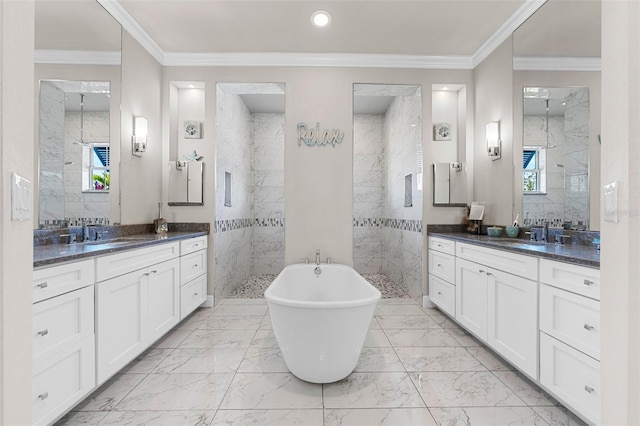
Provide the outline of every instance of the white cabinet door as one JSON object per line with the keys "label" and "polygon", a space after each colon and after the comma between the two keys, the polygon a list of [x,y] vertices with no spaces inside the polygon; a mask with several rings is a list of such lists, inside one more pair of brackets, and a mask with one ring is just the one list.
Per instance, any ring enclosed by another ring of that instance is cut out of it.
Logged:
{"label": "white cabinet door", "polygon": [[147,306],[148,318],[148,329],[147,338],[149,344],[163,335],[180,321],[179,265],[180,265],[179,259],[175,259],[150,267],[148,273],[148,291]]}
{"label": "white cabinet door", "polygon": [[455,318],[461,324],[478,337],[487,342],[487,267],[462,259],[456,259],[456,289],[455,293],[456,301]]}
{"label": "white cabinet door", "polygon": [[147,347],[147,340],[145,334],[147,327],[148,311],[147,297],[148,287],[148,270],[136,271],[96,284],[96,339],[97,365],[97,381],[99,385],[131,361]]}
{"label": "white cabinet door", "polygon": [[487,270],[488,282],[488,342],[490,346],[515,366],[519,368],[533,379],[537,381],[538,365],[537,339],[538,335],[537,311],[537,282],[525,279],[505,272],[491,269]]}

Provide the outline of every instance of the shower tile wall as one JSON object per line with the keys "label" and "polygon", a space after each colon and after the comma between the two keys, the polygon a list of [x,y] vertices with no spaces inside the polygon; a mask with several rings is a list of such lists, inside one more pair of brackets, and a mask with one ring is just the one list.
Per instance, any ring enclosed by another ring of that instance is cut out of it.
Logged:
{"label": "shower tile wall", "polygon": [[360,273],[382,273],[383,260],[382,239],[382,208],[384,196],[384,134],[383,130],[384,116],[379,114],[354,114],[354,227],[353,231],[354,247],[354,268]]}
{"label": "shower tile wall", "polygon": [[[588,228],[589,194],[588,183],[589,133],[589,115],[588,92],[585,88],[573,92],[565,99],[567,106],[564,117],[550,117],[549,122],[550,135],[549,143],[557,147],[546,151],[547,195],[524,195],[523,200],[524,224],[539,224],[546,221],[559,226],[564,221],[572,221],[574,226],[581,222]],[[546,145],[545,124],[545,116],[540,117],[525,117],[524,126],[524,135],[527,145]],[[564,168],[555,167],[556,164],[563,164]]]}
{"label": "shower tile wall", "polygon": [[[216,179],[216,204],[215,211],[216,231],[214,241],[215,264],[214,281],[214,300],[222,300],[251,274],[252,234],[252,218],[251,209],[253,184],[251,180],[251,143],[252,129],[250,112],[240,97],[234,94],[227,94],[217,88],[217,104]],[[224,171],[231,172],[231,207],[224,206]],[[225,222],[231,226],[218,226]]]}
{"label": "shower tile wall", "polygon": [[253,191],[253,244],[252,253],[253,275],[278,274],[284,266],[284,114],[254,113],[252,119]]}
{"label": "shower tile wall", "polygon": [[[421,100],[419,92],[411,96],[397,96],[385,114],[384,131],[385,138],[384,159],[386,172],[384,212],[385,224],[383,232],[383,248],[385,255],[383,266],[383,271],[412,297],[419,300],[422,296],[422,191],[417,190],[417,174],[422,172],[421,133],[420,119],[421,115]],[[411,207],[404,207],[405,195],[405,177],[408,173],[412,173],[413,189],[413,203]]]}
{"label": "shower tile wall", "polygon": [[[108,192],[96,193],[82,192],[82,147],[74,143],[80,139],[80,112],[67,112],[65,116],[64,157],[65,219],[70,220],[82,218],[92,223],[108,223],[110,205]],[[83,137],[86,142],[97,143],[109,143],[109,112],[84,112],[84,128]]]}
{"label": "shower tile wall", "polygon": [[65,95],[63,91],[51,85],[42,83],[40,93],[40,167],[39,190],[40,196],[39,201],[40,223],[63,220],[65,215],[64,208],[64,151],[63,147],[64,133],[64,118],[65,114],[64,99]]}
{"label": "shower tile wall", "polygon": [[[523,219],[525,225],[536,224],[546,221],[553,223],[561,222],[564,217],[564,194],[563,169],[554,166],[564,162],[562,147],[565,145],[564,130],[564,118],[550,116],[549,121],[549,144],[558,147],[544,150],[546,157],[546,195],[539,195],[527,194],[523,195]],[[525,116],[524,121],[524,138],[527,146],[546,146],[546,116]]]}

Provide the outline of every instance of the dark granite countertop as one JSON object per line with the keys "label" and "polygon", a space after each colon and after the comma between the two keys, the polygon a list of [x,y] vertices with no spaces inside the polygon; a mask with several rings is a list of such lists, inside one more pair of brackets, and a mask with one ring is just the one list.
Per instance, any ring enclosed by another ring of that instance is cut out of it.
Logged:
{"label": "dark granite countertop", "polygon": [[485,235],[477,235],[461,232],[428,232],[428,236],[440,237],[466,243],[480,245],[516,253],[531,255],[558,261],[596,268],[600,268],[600,253],[595,247],[575,244],[571,245],[559,245],[548,243],[531,243],[527,240],[523,239],[500,237],[489,237]]}
{"label": "dark granite countertop", "polygon": [[187,239],[201,236],[208,235],[208,231],[187,232],[181,232],[177,231],[164,234],[144,233],[129,235],[112,239],[108,239],[83,243],[38,245],[34,247],[34,260],[33,264],[34,268],[54,265],[60,263],[133,249],[145,247],[157,244]]}

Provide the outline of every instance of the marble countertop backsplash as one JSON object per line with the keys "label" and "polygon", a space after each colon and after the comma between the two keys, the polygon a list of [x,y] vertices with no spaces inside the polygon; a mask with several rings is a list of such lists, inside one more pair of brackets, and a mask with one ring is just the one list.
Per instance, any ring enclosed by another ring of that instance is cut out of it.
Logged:
{"label": "marble countertop backsplash", "polygon": [[[92,226],[92,242],[81,242],[82,227],[74,227],[52,230],[34,230],[34,252],[33,267],[46,266],[69,261],[152,245],[171,241],[175,241],[209,234],[209,223],[169,223],[169,232],[162,234],[154,233],[153,224],[133,225],[99,226]],[[68,238],[60,235],[75,233],[79,242],[68,244]],[[104,233],[101,240],[95,241],[95,231]],[[112,244],[115,239],[119,240],[117,244]]]}
{"label": "marble countertop backsplash", "polygon": [[[555,234],[567,235],[571,237],[567,243],[562,245],[552,243],[532,242],[523,234],[530,228],[520,227],[520,234],[518,238],[496,237],[490,237],[486,235],[469,234],[466,230],[466,225],[428,225],[427,230],[428,235],[447,238],[462,242],[486,246],[516,253],[532,255],[585,266],[600,268],[600,252],[594,243],[594,239],[600,239],[600,233],[596,231],[572,231],[553,228],[549,228],[549,240],[555,241]],[[486,234],[486,228],[483,224],[483,228]]]}

